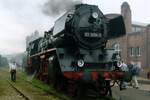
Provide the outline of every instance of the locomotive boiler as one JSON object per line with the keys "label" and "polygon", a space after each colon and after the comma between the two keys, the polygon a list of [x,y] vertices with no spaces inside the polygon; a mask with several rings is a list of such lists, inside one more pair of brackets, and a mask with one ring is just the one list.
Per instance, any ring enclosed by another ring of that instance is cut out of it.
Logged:
{"label": "locomotive boiler", "polygon": [[[104,15],[97,6],[93,5],[82,4],[78,4],[68,11],[56,21],[54,27],[49,31],[45,33],[44,37],[38,39],[30,43],[27,48],[28,56],[28,66],[27,70],[31,73],[36,73],[36,75],[39,79],[48,83],[52,83],[56,88],[63,90],[72,95],[89,94],[93,94],[105,96],[108,95],[112,95],[111,90],[112,82],[121,81],[124,77],[125,72],[120,70],[116,70],[116,64],[119,59],[117,59],[117,55],[114,49],[107,49],[106,46],[107,40],[115,38],[125,35],[125,27],[122,15],[112,14]],[[38,48],[37,46],[38,43]]]}

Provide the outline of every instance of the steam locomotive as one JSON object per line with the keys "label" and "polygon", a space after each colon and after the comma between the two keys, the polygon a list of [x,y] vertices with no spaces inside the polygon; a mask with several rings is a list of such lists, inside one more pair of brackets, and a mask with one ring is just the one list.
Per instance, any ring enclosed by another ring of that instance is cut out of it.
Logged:
{"label": "steam locomotive", "polygon": [[107,49],[106,44],[109,39],[117,38],[122,36],[126,34],[125,29],[124,21],[122,16],[117,14],[112,14],[104,15],[97,6],[93,5],[83,4],[78,4],[68,11],[56,21],[54,27],[49,31],[44,33],[44,37],[41,37],[31,42],[27,48],[28,56],[28,65],[27,69],[28,73],[36,74],[37,78],[43,81],[48,83],[52,83],[57,89],[66,91],[68,93],[74,96],[74,95],[93,94],[99,95],[103,96],[112,95],[111,87],[115,84],[111,83],[120,82],[124,78],[125,72],[118,70],[116,64],[119,59],[117,59],[118,54],[116,53],[114,49]]}

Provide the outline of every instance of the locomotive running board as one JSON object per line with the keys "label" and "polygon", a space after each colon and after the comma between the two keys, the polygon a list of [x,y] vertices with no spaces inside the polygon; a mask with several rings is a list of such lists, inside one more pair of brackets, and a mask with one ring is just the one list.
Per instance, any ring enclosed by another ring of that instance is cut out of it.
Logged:
{"label": "locomotive running board", "polygon": [[51,52],[56,50],[56,48],[51,48],[53,49],[49,49],[44,51],[31,56],[29,57],[32,58],[33,58],[33,57],[41,55],[47,53]]}

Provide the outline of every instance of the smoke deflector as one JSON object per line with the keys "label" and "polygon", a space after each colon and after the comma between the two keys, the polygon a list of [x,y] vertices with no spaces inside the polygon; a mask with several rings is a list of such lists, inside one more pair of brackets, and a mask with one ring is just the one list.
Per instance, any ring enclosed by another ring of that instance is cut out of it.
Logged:
{"label": "smoke deflector", "polygon": [[120,37],[126,34],[126,31],[123,17],[121,15],[117,14],[107,14],[109,15],[105,15],[108,20],[108,31],[107,38],[110,39]]}

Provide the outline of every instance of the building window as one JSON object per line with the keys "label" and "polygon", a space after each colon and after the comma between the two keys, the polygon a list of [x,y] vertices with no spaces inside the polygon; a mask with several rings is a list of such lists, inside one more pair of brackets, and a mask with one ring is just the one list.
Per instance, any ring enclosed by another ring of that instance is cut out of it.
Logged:
{"label": "building window", "polygon": [[132,26],[132,32],[139,32],[143,31],[143,28],[138,26]]}
{"label": "building window", "polygon": [[130,56],[141,56],[141,48],[139,47],[131,47],[130,50]]}
{"label": "building window", "polygon": [[132,32],[135,32],[135,27],[132,27]]}
{"label": "building window", "polygon": [[134,48],[132,46],[130,49],[130,56],[134,56],[135,52],[134,54]]}
{"label": "building window", "polygon": [[136,56],[141,56],[141,49],[142,48],[138,47],[136,49]]}

